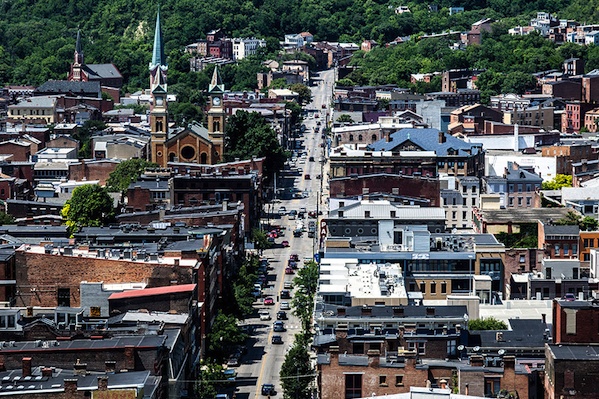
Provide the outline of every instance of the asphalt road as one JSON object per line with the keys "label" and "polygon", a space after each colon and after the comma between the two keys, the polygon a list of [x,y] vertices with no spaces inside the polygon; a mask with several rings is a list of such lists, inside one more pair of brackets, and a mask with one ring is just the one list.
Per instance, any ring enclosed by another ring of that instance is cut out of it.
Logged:
{"label": "asphalt road", "polygon": [[[271,212],[269,220],[271,224],[278,224],[285,227],[285,236],[275,239],[278,245],[286,239],[290,245],[287,249],[277,245],[263,253],[270,263],[267,286],[263,291],[264,295],[272,297],[275,301],[274,305],[263,305],[263,298],[255,303],[256,310],[268,309],[271,317],[270,321],[260,321],[258,314],[245,320],[245,324],[253,325],[254,331],[247,343],[248,351],[242,358],[240,366],[236,367],[237,375],[235,399],[254,399],[261,398],[261,385],[267,383],[275,384],[276,396],[282,398],[283,393],[280,382],[279,373],[287,351],[293,343],[294,335],[300,331],[301,326],[298,318],[292,315],[292,310],[287,311],[288,318],[285,322],[287,331],[274,333],[272,327],[283,300],[291,304],[291,299],[280,299],[280,293],[285,281],[291,281],[295,276],[284,274],[290,254],[298,254],[301,268],[305,257],[312,258],[317,249],[317,237],[313,239],[308,237],[307,232],[301,237],[294,237],[292,233],[299,220],[290,220],[289,216],[278,216],[278,208],[283,206],[288,210],[298,210],[304,206],[309,212],[317,209],[326,213],[326,190],[321,193],[321,187],[326,189],[327,183],[316,178],[319,174],[326,179],[328,164],[319,162],[327,147],[320,147],[324,141],[321,137],[320,129],[325,127],[329,117],[334,71],[330,70],[320,73],[321,80],[312,88],[313,101],[306,108],[313,111],[308,118],[303,119],[307,129],[303,136],[303,146],[302,151],[306,153],[305,157],[298,156],[296,167],[303,169],[301,176],[288,178],[279,182],[280,186],[292,185],[296,188],[307,193],[307,197],[301,199],[281,200],[268,205],[267,210]],[[282,335],[283,344],[271,344],[272,335]],[[301,219],[306,228],[310,220],[318,219]],[[314,162],[309,161],[310,156],[314,157]],[[314,113],[318,113],[318,118],[314,118]],[[306,175],[310,175],[310,179],[305,179]]]}

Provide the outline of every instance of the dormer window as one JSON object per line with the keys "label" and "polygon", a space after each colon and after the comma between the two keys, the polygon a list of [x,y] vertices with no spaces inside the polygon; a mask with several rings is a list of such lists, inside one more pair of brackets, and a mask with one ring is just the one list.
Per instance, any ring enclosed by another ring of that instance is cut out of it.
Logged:
{"label": "dormer window", "polygon": [[364,217],[366,218],[370,218],[370,211],[365,211],[364,213]]}
{"label": "dormer window", "polygon": [[338,211],[338,215],[340,218],[344,217],[344,211]]}

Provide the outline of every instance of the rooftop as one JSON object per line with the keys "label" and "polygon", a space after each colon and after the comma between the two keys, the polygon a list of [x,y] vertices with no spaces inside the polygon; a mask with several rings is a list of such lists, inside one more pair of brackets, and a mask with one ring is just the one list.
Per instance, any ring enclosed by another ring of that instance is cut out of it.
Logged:
{"label": "rooftop", "polygon": [[[561,344],[557,345],[553,344],[549,344],[548,346],[556,360],[592,361],[599,361],[599,345],[595,344]],[[588,367],[592,367],[589,363]]]}
{"label": "rooftop", "polygon": [[[390,135],[390,141],[385,140],[379,140],[368,147],[376,151],[393,151],[401,145],[408,142],[413,144],[420,149],[415,151],[434,151],[437,156],[458,155],[464,156],[474,154],[478,154],[481,149],[480,144],[471,144],[447,134],[439,132],[437,129],[430,129],[410,128],[403,129]],[[441,143],[439,138],[441,133],[444,138]]]}
{"label": "rooftop", "polygon": [[115,300],[135,298],[142,297],[164,295],[182,293],[191,293],[196,289],[196,284],[185,284],[181,285],[168,286],[162,287],[148,288],[137,290],[133,290],[110,294],[109,300]]}

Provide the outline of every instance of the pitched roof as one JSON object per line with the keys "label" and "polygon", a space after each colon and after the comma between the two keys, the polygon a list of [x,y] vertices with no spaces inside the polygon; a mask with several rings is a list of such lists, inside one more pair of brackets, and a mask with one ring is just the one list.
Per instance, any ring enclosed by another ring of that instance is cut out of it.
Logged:
{"label": "pitched roof", "polygon": [[149,288],[138,290],[134,290],[111,294],[108,299],[112,300],[134,298],[141,297],[162,295],[179,293],[192,292],[195,288],[197,284],[186,284],[182,285],[168,286],[161,287]]}
{"label": "pitched roof", "polygon": [[443,133],[445,140],[443,143],[439,143],[439,130],[435,129],[407,128],[398,131],[390,135],[390,141],[380,140],[368,146],[369,149],[376,151],[392,151],[405,142],[410,142],[419,147],[424,151],[435,151],[437,156],[444,156],[449,154],[448,150],[451,149],[457,151],[458,155],[468,155],[470,151],[473,155],[478,154],[481,149],[480,145],[476,144],[471,144],[447,134]]}
{"label": "pitched roof", "polygon": [[97,81],[77,81],[55,80],[49,80],[37,88],[35,91],[39,93],[50,93],[61,94],[66,93],[81,94],[79,93],[88,94],[94,94],[99,98],[101,91],[100,83]]}
{"label": "pitched roof", "polygon": [[95,79],[106,78],[123,78],[119,70],[114,64],[110,63],[111,64],[86,64],[85,67],[86,70],[92,79],[97,78]]}

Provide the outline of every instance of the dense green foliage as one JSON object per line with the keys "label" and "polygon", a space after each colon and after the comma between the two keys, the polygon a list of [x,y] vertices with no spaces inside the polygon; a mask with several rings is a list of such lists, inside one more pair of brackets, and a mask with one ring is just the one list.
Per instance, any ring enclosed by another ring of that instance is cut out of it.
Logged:
{"label": "dense green foliage", "polygon": [[508,327],[506,323],[491,316],[491,317],[472,320],[468,321],[468,326],[469,330],[507,330]]}
{"label": "dense green foliage", "polygon": [[[221,28],[230,36],[255,36],[268,38],[268,52],[272,51],[284,33],[309,31],[319,40],[359,42],[364,39],[374,39],[381,43],[393,40],[397,36],[467,29],[471,23],[483,17],[506,18],[513,24],[524,23],[537,11],[559,12],[559,18],[574,18],[587,23],[599,22],[599,0],[512,0],[474,0],[438,1],[439,11],[435,13],[430,12],[426,1],[410,1],[401,3],[410,7],[412,13],[397,15],[394,11],[395,4],[379,1],[351,0],[304,1],[258,0],[252,2],[233,0],[214,2],[192,2],[184,0],[167,0],[160,3],[166,51],[169,59],[169,84],[176,84],[183,80],[192,88],[201,90],[206,87],[204,78],[182,76],[188,71],[187,56],[181,52],[183,46],[203,37],[212,29]],[[90,63],[113,62],[123,74],[129,89],[147,87],[147,67],[151,57],[152,38],[157,3],[135,0],[36,1],[16,0],[0,4],[0,83],[25,83],[38,84],[50,78],[56,79],[65,78],[73,55],[77,28],[81,28],[86,61]],[[255,75],[249,72],[251,68],[241,68],[248,72],[236,78],[232,86],[231,74],[223,73],[227,87],[254,87],[243,83],[245,78],[255,80]],[[449,6],[463,6],[467,11],[450,16],[447,11]],[[427,58],[436,62],[441,58],[427,54]],[[385,74],[392,81],[404,78]],[[259,64],[251,64],[254,71],[260,68]],[[403,63],[412,63],[409,56]]]}
{"label": "dense green foliage", "polygon": [[552,180],[542,183],[542,190],[558,190],[563,187],[572,187],[572,176],[570,175],[557,174]]}
{"label": "dense green foliage", "polygon": [[114,210],[113,201],[105,188],[98,185],[87,184],[78,187],[73,190],[72,197],[66,203],[61,212],[62,216],[66,219],[66,223],[71,233],[77,228],[83,226],[102,226],[113,218],[114,214]]}
{"label": "dense green foliage", "polygon": [[243,159],[248,159],[252,157],[266,157],[264,164],[264,176],[271,176],[282,168],[286,159],[286,155],[278,140],[276,132],[270,127],[262,116],[256,112],[240,111],[229,117],[225,129],[225,161],[231,161],[236,158]]}
{"label": "dense green foliage", "polygon": [[522,223],[520,226],[520,231],[512,233],[502,232],[495,234],[495,236],[499,242],[503,243],[508,248],[538,248],[538,240],[537,223]]}
{"label": "dense green foliage", "polygon": [[296,291],[292,300],[293,314],[300,318],[303,330],[306,334],[310,332],[311,328],[312,313],[314,304],[314,296],[317,289],[319,268],[317,262],[311,261],[299,270],[294,280],[294,285],[301,288]]}
{"label": "dense green foliage", "polygon": [[309,335],[303,334],[297,334],[293,345],[286,354],[285,359],[280,372],[281,383],[283,388],[283,399],[309,399],[313,397],[311,388],[315,375],[310,360],[310,356],[308,352],[309,343],[310,339]]}
{"label": "dense green foliage", "polygon": [[214,323],[211,328],[211,332],[208,334],[209,352],[217,359],[224,359],[225,355],[230,352],[235,345],[243,344],[247,338],[247,335],[243,333],[238,325],[238,320],[232,315],[228,315],[220,312],[216,317]]}
{"label": "dense green foliage", "polygon": [[237,274],[233,283],[233,295],[235,299],[235,303],[231,303],[232,310],[240,317],[248,316],[254,312],[253,304],[254,298],[252,295],[253,286],[256,280],[259,262],[258,256],[248,255],[243,262]]}
{"label": "dense green foliage", "polygon": [[120,163],[110,175],[106,183],[107,191],[114,192],[119,192],[124,194],[131,183],[136,181],[139,178],[146,168],[152,167],[156,167],[157,165],[143,159],[135,158]]}
{"label": "dense green foliage", "polygon": [[199,399],[212,399],[216,397],[217,393],[217,388],[220,384],[223,374],[223,366],[216,362],[209,360],[201,360],[200,372],[194,388],[195,390],[195,394],[194,398]]}
{"label": "dense green foliage", "polygon": [[567,215],[563,218],[553,221],[557,225],[579,225],[580,230],[587,231],[595,231],[599,227],[599,223],[594,217],[588,216],[583,216],[578,213],[574,211],[568,211]]}

